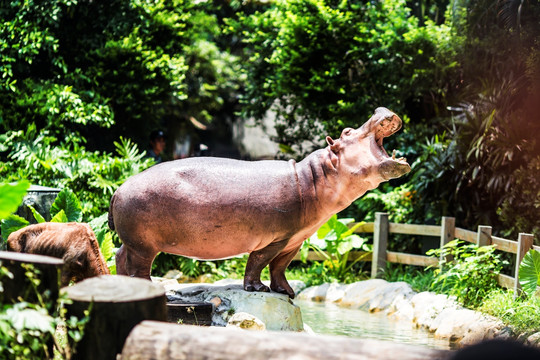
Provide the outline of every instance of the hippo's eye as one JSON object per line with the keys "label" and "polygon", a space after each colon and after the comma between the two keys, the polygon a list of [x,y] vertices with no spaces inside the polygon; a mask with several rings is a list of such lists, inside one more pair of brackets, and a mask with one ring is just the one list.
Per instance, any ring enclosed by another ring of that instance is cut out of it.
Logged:
{"label": "hippo's eye", "polygon": [[348,136],[349,135],[350,135],[353,129],[351,128],[346,128],[345,130],[344,128],[342,135]]}

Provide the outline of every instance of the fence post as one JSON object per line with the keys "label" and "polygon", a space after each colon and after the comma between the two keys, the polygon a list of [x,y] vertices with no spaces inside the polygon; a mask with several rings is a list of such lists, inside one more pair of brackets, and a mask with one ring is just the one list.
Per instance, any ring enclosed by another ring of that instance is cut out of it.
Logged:
{"label": "fence post", "polygon": [[476,245],[479,247],[491,245],[492,243],[491,235],[492,233],[492,227],[490,226],[486,226],[480,225],[479,227],[478,225],[477,238]]}
{"label": "fence post", "polygon": [[449,217],[443,216],[441,222],[441,233],[440,242],[441,254],[439,259],[440,263],[447,262],[452,260],[450,256],[443,258],[442,250],[445,245],[449,242],[455,238],[455,217]]}
{"label": "fence post", "polygon": [[519,283],[519,268],[522,260],[525,255],[533,246],[534,237],[532,234],[520,233],[518,239],[518,247],[516,257],[515,277],[514,288],[514,296],[517,297],[519,292],[521,292],[521,287]]}
{"label": "fence post", "polygon": [[388,239],[389,227],[388,214],[386,213],[378,212],[375,214],[374,231],[374,236],[373,255],[371,273],[371,278],[377,278],[386,268],[387,247]]}

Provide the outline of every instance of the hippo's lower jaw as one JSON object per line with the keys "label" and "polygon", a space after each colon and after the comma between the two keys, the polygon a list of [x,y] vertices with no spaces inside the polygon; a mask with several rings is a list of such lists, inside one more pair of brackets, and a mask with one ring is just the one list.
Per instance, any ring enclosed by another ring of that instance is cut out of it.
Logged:
{"label": "hippo's lower jaw", "polygon": [[400,160],[395,160],[391,158],[382,162],[379,166],[379,172],[382,178],[386,181],[391,179],[398,178],[407,173],[411,171],[410,165],[404,160],[398,159]]}

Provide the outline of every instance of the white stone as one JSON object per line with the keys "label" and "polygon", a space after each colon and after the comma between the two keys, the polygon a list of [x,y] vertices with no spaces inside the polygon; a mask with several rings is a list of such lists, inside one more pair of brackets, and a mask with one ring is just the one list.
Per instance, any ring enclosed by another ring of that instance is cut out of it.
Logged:
{"label": "white stone", "polygon": [[397,297],[404,299],[412,298],[415,294],[409,284],[402,282],[391,283],[378,279],[372,279],[348,285],[344,291],[345,293],[342,298],[340,304],[346,306],[356,308],[363,308],[371,312],[386,311],[392,312],[391,305]]}
{"label": "white stone", "polygon": [[540,332],[538,332],[531,335],[527,338],[526,343],[532,346],[539,346],[540,344]]}
{"label": "white stone", "polygon": [[494,318],[472,310],[463,308],[457,309],[447,308],[442,311],[432,325],[431,331],[433,331],[436,338],[448,339],[452,341],[457,341],[463,346],[494,338],[499,331],[503,328],[503,323]]}
{"label": "white stone", "polygon": [[360,308],[368,310],[370,301],[374,293],[381,287],[387,286],[388,282],[380,279],[369,279],[371,280],[362,281],[347,285],[345,289],[345,293],[340,303],[343,307],[344,306],[355,308]]}
{"label": "white stone", "polygon": [[340,303],[344,297],[347,286],[342,284],[336,283],[331,283],[328,288],[326,293],[326,297],[325,301],[327,302]]}
{"label": "white stone", "polygon": [[415,295],[411,299],[411,304],[413,308],[413,321],[418,327],[430,329],[434,328],[433,323],[442,311],[447,308],[456,309],[460,307],[453,299],[445,295],[428,292],[422,292]]}
{"label": "white stone", "polygon": [[265,324],[261,320],[254,316],[250,314],[243,312],[238,312],[233,315],[228,321],[226,327],[236,327],[241,329],[250,330],[261,331],[266,329]]}
{"label": "white stone", "polygon": [[297,299],[300,300],[314,301],[318,302],[322,302],[326,301],[326,296],[328,290],[330,286],[329,282],[321,285],[317,286],[308,287],[298,294]]}

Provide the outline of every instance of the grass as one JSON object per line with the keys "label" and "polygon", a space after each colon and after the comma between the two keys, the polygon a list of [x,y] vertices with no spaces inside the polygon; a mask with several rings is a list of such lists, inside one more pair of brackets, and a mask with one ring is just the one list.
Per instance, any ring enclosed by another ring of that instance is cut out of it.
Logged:
{"label": "grass", "polygon": [[536,297],[518,297],[514,299],[514,292],[510,290],[499,289],[491,292],[484,300],[483,305],[476,310],[478,310],[498,318],[506,324],[512,327],[514,332],[518,334],[529,333],[534,333],[540,331],[540,298]]}

